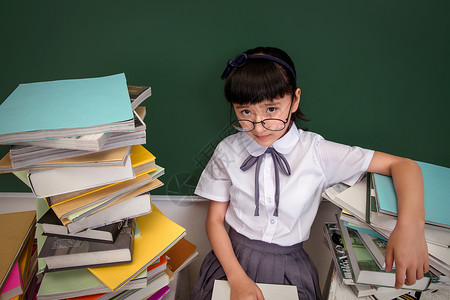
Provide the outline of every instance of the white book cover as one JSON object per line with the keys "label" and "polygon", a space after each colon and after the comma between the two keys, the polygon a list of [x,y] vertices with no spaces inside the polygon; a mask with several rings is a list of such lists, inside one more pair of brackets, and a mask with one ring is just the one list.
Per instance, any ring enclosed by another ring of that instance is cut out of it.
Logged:
{"label": "white book cover", "polygon": [[137,217],[151,212],[152,210],[150,194],[146,193],[114,205],[78,221],[73,223],[69,223],[67,226],[70,233],[75,233],[89,228],[93,228],[120,221],[126,219]]}
{"label": "white book cover", "polygon": [[135,178],[135,175],[132,166],[130,157],[128,156],[126,160],[125,166],[113,167],[70,168],[60,169],[33,170],[28,173],[28,180],[32,190],[36,197],[41,198],[92,188],[117,182]]}
{"label": "white book cover", "polygon": [[362,220],[366,219],[365,218],[366,204],[367,182],[367,178],[363,178],[362,180],[351,187],[336,195],[331,201],[340,207],[350,212],[354,215]]}
{"label": "white book cover", "polygon": [[427,243],[429,255],[430,255],[439,260],[445,264],[447,268],[450,268],[450,248],[438,246],[438,245]]}
{"label": "white book cover", "polygon": [[[297,286],[288,285],[266,284],[261,283],[257,283],[263,294],[265,300],[281,300],[279,299],[294,300],[298,299]],[[212,296],[211,300],[230,300],[230,292],[231,290],[228,281],[222,280],[215,280],[214,285]]]}

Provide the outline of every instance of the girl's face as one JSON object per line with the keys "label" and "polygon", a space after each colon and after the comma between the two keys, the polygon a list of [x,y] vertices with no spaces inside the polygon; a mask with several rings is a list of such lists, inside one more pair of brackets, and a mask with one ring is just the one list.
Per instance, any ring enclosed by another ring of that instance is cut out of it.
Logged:
{"label": "girl's face", "polygon": [[287,120],[286,126],[281,131],[272,131],[267,129],[260,123],[254,124],[254,130],[246,132],[252,138],[260,145],[264,147],[267,147],[271,145],[285,134],[289,127],[291,114],[297,110],[300,98],[300,89],[297,89],[294,99],[292,101],[292,96],[288,94],[281,98],[270,100],[263,100],[262,102],[255,104],[247,104],[243,105],[239,104],[233,104],[233,106],[238,120],[248,120],[254,122],[259,122],[266,119],[279,119],[285,121]]}

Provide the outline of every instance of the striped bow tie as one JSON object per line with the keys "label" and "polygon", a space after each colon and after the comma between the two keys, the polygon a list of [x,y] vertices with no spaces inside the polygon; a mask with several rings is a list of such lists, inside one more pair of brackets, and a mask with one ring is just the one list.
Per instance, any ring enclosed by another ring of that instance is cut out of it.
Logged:
{"label": "striped bow tie", "polygon": [[291,170],[288,162],[284,156],[278,152],[273,148],[268,148],[264,153],[257,157],[250,155],[242,164],[240,168],[242,171],[246,171],[252,167],[256,162],[255,177],[255,211],[254,216],[259,216],[259,172],[263,157],[266,153],[270,153],[272,157],[274,162],[275,174],[275,185],[276,183],[275,192],[275,202],[276,206],[273,215],[277,217],[278,215],[280,189],[279,172],[280,168],[285,175],[291,175]]}

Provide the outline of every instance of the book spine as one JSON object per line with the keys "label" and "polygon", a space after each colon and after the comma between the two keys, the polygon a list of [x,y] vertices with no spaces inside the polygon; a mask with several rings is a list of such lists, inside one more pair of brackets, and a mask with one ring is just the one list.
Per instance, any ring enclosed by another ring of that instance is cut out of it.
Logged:
{"label": "book spine", "polygon": [[[354,284],[353,279],[353,273],[349,261],[348,256],[340,237],[340,232],[338,228],[336,223],[325,223],[325,229],[326,239],[329,245],[332,256],[337,268],[341,275],[342,279],[345,284]],[[339,241],[336,243],[336,237],[339,237]]]}
{"label": "book spine", "polygon": [[371,204],[371,173],[368,172],[366,176],[367,178],[367,182],[366,201],[366,208],[365,219],[367,224],[370,224],[370,220]]}

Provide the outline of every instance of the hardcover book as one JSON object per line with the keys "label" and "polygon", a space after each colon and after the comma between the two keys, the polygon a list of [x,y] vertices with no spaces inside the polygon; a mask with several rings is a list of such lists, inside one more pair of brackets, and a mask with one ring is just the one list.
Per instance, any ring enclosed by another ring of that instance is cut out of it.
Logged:
{"label": "hardcover book", "polygon": [[75,268],[83,268],[97,266],[102,266],[114,264],[126,263],[132,261],[134,239],[135,219],[129,219],[122,228],[115,242],[111,244],[84,240],[53,237],[47,237],[39,254],[39,258],[45,258],[46,264],[49,271],[61,270]]}
{"label": "hardcover book", "polygon": [[124,166],[114,167],[102,167],[55,169],[38,170],[30,171],[28,174],[28,181],[32,190],[36,197],[42,198],[71,192],[81,190],[92,188],[135,178],[135,175],[132,166],[130,157],[128,156]]}
{"label": "hardcover book", "polygon": [[114,243],[125,221],[121,221],[91,229],[71,234],[69,232],[67,227],[63,225],[52,209],[51,208],[36,222],[42,225],[44,235],[49,236],[67,238],[110,243]]}
{"label": "hardcover book", "polygon": [[128,85],[128,92],[130,96],[130,98],[131,104],[133,109],[135,109],[145,100],[149,97],[151,96],[151,87],[147,86]]}
{"label": "hardcover book", "polygon": [[342,242],[340,231],[335,223],[325,223],[324,228],[324,235],[327,243],[330,249],[331,255],[337,270],[339,272],[339,276],[344,284],[350,285],[354,284],[353,276],[353,272],[351,267],[347,253]]}
{"label": "hardcover book", "polygon": [[147,267],[147,283],[149,283],[155,278],[165,271],[167,267],[167,260],[163,254],[159,259],[159,260],[152,264]]}
{"label": "hardcover book", "polygon": [[106,210],[115,206],[115,205],[128,200],[133,197],[136,197],[147,194],[148,196],[150,191],[163,185],[163,184],[160,180],[156,179],[142,186],[116,198],[111,201],[106,201],[80,211],[73,214],[69,215],[63,219],[65,221],[66,219],[73,223],[75,223],[86,218],[93,216],[97,213]]}
{"label": "hardcover book", "polygon": [[19,264],[20,263],[16,262],[7,280],[5,285],[1,291],[0,295],[0,299],[11,299],[20,295],[23,294],[23,285],[20,271]]}
{"label": "hardcover book", "polygon": [[183,238],[165,253],[165,256],[167,260],[167,264],[169,269],[174,273],[182,269],[182,267],[186,265],[185,263],[189,263],[198,253],[196,253],[197,247],[193,244],[184,238]]}
{"label": "hardcover book", "polygon": [[110,266],[89,268],[92,273],[113,291],[116,291],[155,261],[183,237],[186,233],[185,229],[164,216],[155,206],[151,213],[141,217],[137,218],[137,223],[142,233],[141,237],[135,240],[134,251],[134,257],[132,262],[127,264],[115,265]]}
{"label": "hardcover book", "polygon": [[[98,205],[103,205],[103,207],[135,191],[140,190],[145,186],[154,184],[158,182],[151,178],[148,173],[131,180],[127,180],[111,186],[104,188],[69,201],[60,202],[52,206],[52,208],[56,214],[60,219],[67,218],[71,215],[84,212],[84,211],[92,209]],[[68,224],[63,221],[64,226]],[[143,190],[141,194],[145,192],[147,190]]]}
{"label": "hardcover book", "polygon": [[380,269],[384,270],[386,266],[385,263],[387,240],[376,237],[363,232],[357,231],[356,232],[360,239],[364,244],[366,248],[377,264]]}
{"label": "hardcover book", "polygon": [[13,268],[25,247],[28,240],[29,236],[34,235],[36,219],[36,211],[28,211],[26,212],[18,212],[14,213],[0,214],[0,233],[4,242],[0,243],[0,290],[3,288],[12,271]]}
{"label": "hardcover book", "polygon": [[[346,227],[337,215],[337,219],[344,243],[346,249],[349,257],[351,266],[355,277],[354,278],[355,283],[373,285],[387,287],[395,287],[395,270],[388,272],[380,269],[370,254],[354,229]],[[431,281],[431,277],[427,274],[421,279],[416,281],[416,283],[412,285],[403,285],[402,289],[417,290],[423,290],[427,289]]]}
{"label": "hardcover book", "polygon": [[[359,182],[341,192],[338,192],[331,196],[323,194],[323,196],[334,204],[340,207],[346,213],[341,215],[341,218],[357,220],[364,223],[377,231],[387,238],[396,225],[397,218],[395,216],[379,213],[373,209],[372,201],[373,197],[373,193],[369,193],[368,188],[371,185],[367,183],[372,176],[365,177]],[[425,237],[427,242],[446,247],[450,246],[450,231],[442,227],[425,224]]]}
{"label": "hardcover book", "polygon": [[[450,228],[450,207],[448,204],[448,196],[450,193],[450,185],[448,184],[450,180],[450,168],[440,166],[422,162],[417,162],[422,171],[424,183],[425,211],[425,222],[434,225],[446,228]],[[397,200],[393,182],[391,177],[373,173],[372,178],[376,196],[378,212],[397,216]]]}
{"label": "hardcover book", "polygon": [[145,194],[130,198],[121,202],[106,208],[94,214],[75,222],[66,221],[69,223],[67,225],[69,232],[73,233],[82,231],[88,229],[106,225],[112,222],[117,222],[126,219],[133,218],[147,214],[149,214],[152,210],[150,193],[145,193]]}

